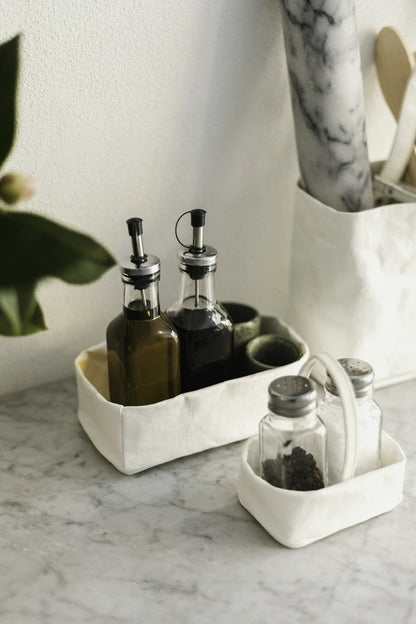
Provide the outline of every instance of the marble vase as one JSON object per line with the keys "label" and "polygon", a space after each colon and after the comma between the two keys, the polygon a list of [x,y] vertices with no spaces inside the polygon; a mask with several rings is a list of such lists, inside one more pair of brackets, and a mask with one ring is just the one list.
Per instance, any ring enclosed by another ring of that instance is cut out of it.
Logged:
{"label": "marble vase", "polygon": [[372,208],[373,201],[370,166],[368,157],[365,128],[365,112],[358,38],[353,0],[281,0],[281,8],[287,63],[291,92],[298,157],[302,186],[312,196],[337,210],[354,212]]}

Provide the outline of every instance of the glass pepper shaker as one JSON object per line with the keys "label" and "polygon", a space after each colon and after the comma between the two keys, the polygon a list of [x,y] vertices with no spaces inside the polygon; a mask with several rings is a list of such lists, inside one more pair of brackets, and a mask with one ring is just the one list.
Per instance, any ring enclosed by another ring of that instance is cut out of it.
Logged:
{"label": "glass pepper shaker", "polygon": [[174,328],[166,317],[160,313],[159,293],[160,261],[156,256],[144,254],[142,237],[143,233],[142,218],[132,218],[127,221],[129,234],[132,240],[133,254],[123,259],[120,268],[124,290],[123,312],[110,322],[107,329],[107,353],[109,380],[110,401],[127,406],[152,404],[176,396],[180,391],[179,339]]}
{"label": "glass pepper shaker", "polygon": [[[354,477],[380,467],[381,455],[382,413],[380,408],[373,398],[374,380],[374,371],[370,364],[362,360],[351,358],[343,358],[338,360],[346,372],[352,384],[356,401],[357,425],[357,461]],[[319,406],[319,415],[326,425],[328,437],[328,474],[330,485],[341,481],[342,465],[345,447],[344,421],[341,401],[336,386],[328,374],[325,386],[325,396]]]}
{"label": "glass pepper shaker", "polygon": [[217,249],[204,244],[205,210],[190,210],[193,239],[192,245],[186,246],[179,242],[186,249],[178,252],[181,281],[179,299],[167,309],[166,313],[179,335],[181,364],[181,386],[183,392],[195,390],[221,382],[230,378],[233,346],[233,324],[226,311],[217,301],[215,290],[215,275],[217,264]]}
{"label": "glass pepper shaker", "polygon": [[303,491],[320,489],[327,485],[327,439],[325,426],[317,415],[317,393],[314,383],[308,378],[301,376],[284,376],[273,381],[269,386],[269,413],[260,421],[259,430],[260,454],[260,464],[263,478],[271,484],[280,488]]}

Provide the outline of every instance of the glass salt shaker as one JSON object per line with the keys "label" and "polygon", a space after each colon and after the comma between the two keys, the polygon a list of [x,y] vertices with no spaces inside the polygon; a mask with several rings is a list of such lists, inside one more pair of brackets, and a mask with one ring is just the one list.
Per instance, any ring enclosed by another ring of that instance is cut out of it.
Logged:
{"label": "glass salt shaker", "polygon": [[326,453],[327,439],[325,426],[317,415],[317,392],[312,381],[304,376],[284,376],[273,381],[269,386],[269,413],[259,422],[260,462],[262,478],[277,487],[293,490],[314,490],[327,486],[327,462]]}
{"label": "glass salt shaker", "polygon": [[[356,401],[357,425],[357,462],[354,477],[380,467],[381,456],[382,413],[380,408],[373,398],[374,372],[370,364],[362,360],[350,358],[344,358],[338,360],[348,375],[353,387]],[[345,448],[344,418],[341,401],[336,386],[328,374],[325,386],[325,397],[319,405],[319,415],[326,425],[328,437],[328,472],[329,484],[340,482]]]}

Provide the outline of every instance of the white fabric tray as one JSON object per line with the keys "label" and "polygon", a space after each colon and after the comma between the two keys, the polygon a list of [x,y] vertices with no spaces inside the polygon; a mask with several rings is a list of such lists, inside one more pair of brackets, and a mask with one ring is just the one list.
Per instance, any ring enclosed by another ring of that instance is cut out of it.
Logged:
{"label": "white fabric tray", "polygon": [[292,364],[221,383],[201,390],[181,394],[171,399],[147,406],[125,407],[109,401],[107,364],[105,342],[81,352],[74,362],[78,389],[78,418],[85,431],[95,446],[117,469],[126,474],[132,474],[171,460],[249,437],[256,433],[259,421],[267,411],[267,391],[269,383],[279,375],[296,374],[309,357],[308,348],[302,339],[284,323],[266,316],[262,321],[261,333],[276,333],[289,337],[299,345],[303,357]]}
{"label": "white fabric tray", "polygon": [[304,492],[283,489],[272,486],[260,477],[258,450],[258,436],[251,438],[244,446],[241,458],[238,482],[238,495],[241,503],[274,538],[287,547],[298,548],[309,544],[344,529],[391,510],[402,501],[405,464],[405,457],[401,447],[383,430],[382,441],[382,467],[370,472],[319,490]]}

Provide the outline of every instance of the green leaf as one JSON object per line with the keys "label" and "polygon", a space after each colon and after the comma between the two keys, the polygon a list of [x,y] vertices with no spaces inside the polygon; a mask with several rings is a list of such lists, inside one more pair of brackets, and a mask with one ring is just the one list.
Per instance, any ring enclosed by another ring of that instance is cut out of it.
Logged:
{"label": "green leaf", "polygon": [[59,278],[66,282],[74,284],[84,284],[94,281],[116,263],[113,256],[99,243],[90,237],[36,214],[4,210],[0,212],[0,288],[9,287],[18,288],[22,285],[33,284],[44,277],[51,276]]}
{"label": "green leaf", "polygon": [[8,336],[22,336],[31,334],[46,329],[43,313],[35,297],[35,292],[34,287],[28,285],[17,288],[0,288],[0,334]]}
{"label": "green leaf", "polygon": [[2,166],[8,155],[12,147],[15,133],[15,129],[16,103],[15,105],[18,69],[18,61],[19,35],[10,40],[0,45],[0,147],[0,167]]}

